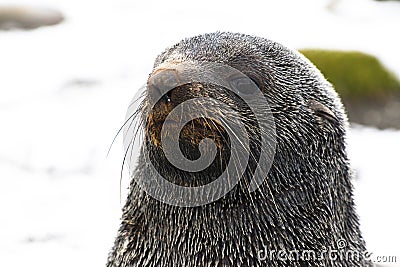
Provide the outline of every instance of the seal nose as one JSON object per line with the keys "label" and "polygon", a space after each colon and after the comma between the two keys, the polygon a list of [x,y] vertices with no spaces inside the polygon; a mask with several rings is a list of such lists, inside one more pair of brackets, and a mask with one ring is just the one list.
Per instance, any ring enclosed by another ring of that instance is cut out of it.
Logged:
{"label": "seal nose", "polygon": [[170,69],[165,69],[157,72],[150,76],[147,86],[148,95],[151,102],[154,104],[161,100],[165,102],[171,102],[171,97],[173,89],[179,86],[179,82],[178,75],[176,70]]}

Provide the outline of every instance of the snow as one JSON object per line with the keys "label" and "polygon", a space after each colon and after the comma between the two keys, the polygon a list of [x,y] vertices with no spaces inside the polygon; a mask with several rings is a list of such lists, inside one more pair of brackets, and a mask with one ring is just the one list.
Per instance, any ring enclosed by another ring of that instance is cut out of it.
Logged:
{"label": "snow", "polygon": [[399,221],[399,217],[397,205],[400,199],[398,190],[400,184],[399,180],[398,157],[400,149],[400,131],[388,130],[381,131],[371,128],[357,126],[353,127],[349,136],[349,154],[353,167],[356,171],[355,190],[355,197],[359,215],[361,219],[361,228],[367,243],[369,251],[376,255],[387,256],[396,255],[399,263],[400,233],[398,229]]}
{"label": "snow", "polygon": [[[66,16],[66,22],[58,26],[43,28],[28,32],[18,31],[0,32],[0,165],[0,266],[103,266],[118,228],[120,212],[126,191],[120,196],[119,181],[122,158],[122,137],[118,138],[107,158],[107,150],[124,119],[126,109],[136,90],[144,84],[151,69],[155,56],[168,46],[186,37],[205,32],[229,30],[267,37],[294,48],[315,47],[361,50],[376,55],[400,77],[400,63],[399,42],[395,38],[395,26],[400,24],[400,4],[393,2],[377,2],[369,0],[338,1],[329,11],[327,7],[332,1],[271,1],[240,3],[208,0],[199,2],[167,1],[162,2],[117,0],[109,1],[25,0],[13,0],[13,4],[28,4],[59,8]],[[397,204],[400,200],[397,157],[400,146],[400,131],[384,130],[356,126],[351,129],[349,140],[349,152],[353,166],[358,175],[355,181],[355,196],[363,231],[369,250],[376,255],[396,255],[400,262]],[[123,174],[122,189],[127,187],[127,174]]]}

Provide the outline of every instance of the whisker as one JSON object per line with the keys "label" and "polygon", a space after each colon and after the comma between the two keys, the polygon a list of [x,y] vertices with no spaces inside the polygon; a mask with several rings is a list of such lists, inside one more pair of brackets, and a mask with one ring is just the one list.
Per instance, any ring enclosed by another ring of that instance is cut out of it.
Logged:
{"label": "whisker", "polygon": [[130,148],[132,143],[129,143],[129,144],[124,154],[123,162],[122,162],[120,174],[119,187],[120,201],[120,205],[122,205],[122,183],[123,173],[126,157]]}
{"label": "whisker", "polygon": [[[119,129],[113,139],[111,143],[107,152],[106,158],[107,157],[108,157],[112,147],[115,142],[116,139],[127,123],[132,119],[136,118],[136,117],[140,112],[142,108],[142,105],[144,101],[143,99],[141,103],[139,106],[136,111],[131,114],[128,119],[126,119],[122,126]],[[139,98],[134,101],[135,102],[139,100]],[[130,107],[132,104],[131,102]]]}
{"label": "whisker", "polygon": [[[120,205],[122,205],[122,183],[124,166],[127,159],[128,153],[130,149],[131,151],[130,159],[131,161],[133,151],[132,146],[132,145],[136,139],[137,134],[143,121],[142,119],[136,120],[137,116],[142,113],[144,105],[145,105],[145,99],[142,99],[142,100],[138,107],[125,121],[118,131],[113,140],[107,153],[107,157],[108,156],[113,144],[114,144],[116,139],[121,132],[128,123],[129,121],[129,126],[127,130],[128,131],[130,130],[132,126],[134,121],[135,121],[134,128],[136,128],[136,131],[133,138],[135,139],[129,141],[129,143],[124,154],[124,157],[121,166],[120,176],[119,183],[119,189]],[[139,100],[144,94],[142,94],[139,98],[134,101],[134,102]]]}

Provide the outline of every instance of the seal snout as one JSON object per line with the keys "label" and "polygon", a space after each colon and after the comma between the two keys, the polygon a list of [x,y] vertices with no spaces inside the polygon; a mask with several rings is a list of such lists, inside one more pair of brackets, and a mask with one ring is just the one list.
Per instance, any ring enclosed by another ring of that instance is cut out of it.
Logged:
{"label": "seal snout", "polygon": [[[203,85],[199,83],[183,83],[181,77],[182,73],[172,64],[162,65],[164,66],[156,68],[150,76],[147,83],[147,91],[146,91],[148,103],[151,110],[148,118],[151,124],[156,124],[163,123],[170,112],[180,104],[190,99],[200,96],[203,90]],[[173,123],[173,121],[167,121]]]}
{"label": "seal snout", "polygon": [[[218,147],[222,147],[222,138],[221,133],[225,133],[220,123],[211,119],[203,118],[195,118],[188,123],[184,125],[180,132],[178,130],[181,123],[179,116],[169,116],[174,109],[180,110],[184,108],[179,105],[189,100],[207,95],[207,90],[203,84],[197,82],[193,83],[179,84],[179,76],[177,71],[173,69],[163,69],[161,70],[156,70],[149,78],[147,85],[147,98],[150,108],[147,119],[146,131],[155,146],[162,146],[161,137],[161,133],[163,126],[171,130],[167,132],[168,135],[175,134],[179,135],[181,141],[184,140],[192,145],[198,145],[200,141],[206,138],[210,138],[216,141]],[[204,107],[194,104],[185,112],[194,112],[199,109]]]}

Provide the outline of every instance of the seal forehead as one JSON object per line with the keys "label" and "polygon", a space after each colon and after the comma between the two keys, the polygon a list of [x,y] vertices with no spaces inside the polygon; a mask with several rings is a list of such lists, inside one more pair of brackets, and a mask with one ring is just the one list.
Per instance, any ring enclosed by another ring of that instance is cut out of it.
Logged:
{"label": "seal forehead", "polygon": [[[201,35],[185,39],[164,51],[156,60],[154,67],[156,67],[162,63],[168,61],[185,61],[189,60],[213,62],[225,64],[229,65],[240,70],[247,67],[256,68],[260,70],[264,68],[278,72],[291,68],[304,69],[305,66],[310,65],[308,61],[298,55],[298,53],[282,46],[275,42],[262,38],[236,33],[220,32]],[[307,73],[298,70],[295,75],[307,75]],[[290,72],[284,74],[290,76]]]}
{"label": "seal forehead", "polygon": [[206,34],[183,40],[176,48],[177,51],[186,57],[198,60],[215,61],[213,62],[228,63],[233,58],[240,56],[244,56],[247,54],[254,54],[261,50],[255,46],[258,41],[253,37],[241,34],[216,32],[215,34]]}
{"label": "seal forehead", "polygon": [[242,44],[238,44],[243,42],[239,39],[243,39],[244,35],[238,34],[217,32],[213,34],[205,34],[185,39],[173,46],[167,49],[156,59],[155,66],[167,60],[173,59],[176,60],[184,60],[191,59],[201,61],[208,61],[224,63],[235,54],[239,53],[242,49]]}

